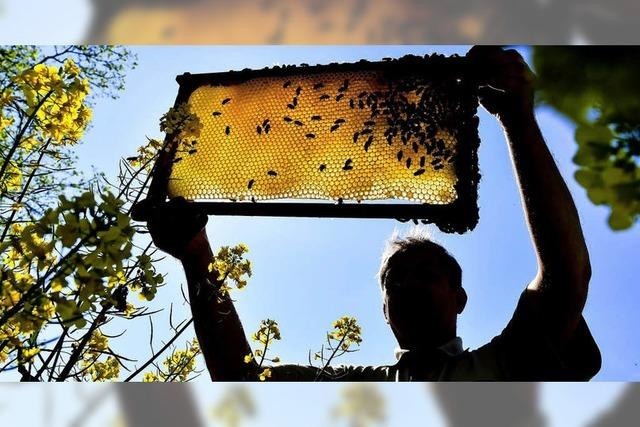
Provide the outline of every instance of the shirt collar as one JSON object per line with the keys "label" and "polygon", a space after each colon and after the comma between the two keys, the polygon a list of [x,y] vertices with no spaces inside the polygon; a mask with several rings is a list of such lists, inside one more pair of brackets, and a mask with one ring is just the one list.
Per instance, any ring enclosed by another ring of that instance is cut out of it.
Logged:
{"label": "shirt collar", "polygon": [[[462,341],[461,337],[455,337],[437,348],[449,356],[458,356],[464,352]],[[395,352],[395,356],[398,361],[402,355],[410,351],[406,349],[396,348]]]}

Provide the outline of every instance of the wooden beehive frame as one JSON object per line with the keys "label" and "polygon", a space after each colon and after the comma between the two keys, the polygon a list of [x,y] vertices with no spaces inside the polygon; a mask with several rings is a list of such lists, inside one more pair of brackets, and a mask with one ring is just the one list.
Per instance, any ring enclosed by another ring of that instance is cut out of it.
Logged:
{"label": "wooden beehive frame", "polygon": [[[262,201],[256,202],[196,200],[196,204],[207,214],[222,215],[359,218],[377,218],[416,219],[434,223],[443,231],[460,233],[472,229],[478,221],[477,188],[479,177],[477,161],[477,151],[479,143],[478,131],[476,83],[464,57],[445,57],[441,55],[422,56],[406,56],[399,59],[376,62],[361,61],[354,63],[307,66],[291,66],[195,75],[187,73],[176,78],[180,86],[175,106],[187,102],[200,87],[231,87],[260,79],[280,79],[286,83],[312,75],[372,72],[384,76],[385,81],[410,80],[415,77],[437,83],[439,90],[454,101],[456,123],[449,123],[448,127],[455,126],[456,146],[455,159],[450,159],[455,175],[455,200],[446,204],[414,203],[351,203],[346,200],[343,204],[331,200],[327,203],[290,201],[284,202]],[[153,170],[153,178],[149,193],[151,200],[164,201],[169,194],[169,184],[177,148],[170,134],[165,142],[167,150],[162,152]]]}

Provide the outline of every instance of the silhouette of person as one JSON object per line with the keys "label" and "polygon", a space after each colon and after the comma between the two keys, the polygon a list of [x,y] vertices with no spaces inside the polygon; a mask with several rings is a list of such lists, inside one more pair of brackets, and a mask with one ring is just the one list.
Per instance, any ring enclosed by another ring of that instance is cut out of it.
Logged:
{"label": "silhouette of person", "polygon": [[[576,209],[570,194],[545,143],[534,116],[533,87],[534,75],[517,51],[488,47],[474,47],[467,55],[479,80],[481,104],[500,121],[506,134],[532,240],[537,256],[538,272],[522,293],[512,318],[504,330],[487,344],[475,350],[465,350],[456,332],[456,322],[467,302],[467,294],[462,286],[461,269],[456,260],[441,246],[425,238],[417,236],[392,241],[383,259],[379,276],[383,300],[383,313],[400,346],[397,363],[389,366],[343,366],[324,370],[312,366],[286,365],[272,367],[272,380],[291,380],[310,381],[316,379],[355,381],[361,380],[462,381],[586,381],[600,370],[601,360],[600,353],[582,315],[591,274],[589,258]],[[148,211],[148,226],[155,244],[181,261],[186,274],[195,329],[212,380],[254,380],[258,377],[256,361],[245,363],[244,356],[252,352],[230,297],[218,298],[216,275],[207,271],[213,257],[205,229],[207,218],[191,203],[177,197]]]}

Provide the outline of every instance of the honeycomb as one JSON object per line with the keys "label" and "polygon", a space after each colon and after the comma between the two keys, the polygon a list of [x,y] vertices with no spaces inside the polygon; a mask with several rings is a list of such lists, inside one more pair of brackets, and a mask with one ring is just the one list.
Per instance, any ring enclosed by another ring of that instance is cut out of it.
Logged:
{"label": "honeycomb", "polygon": [[168,185],[168,197],[182,196],[192,200],[212,200],[255,201],[280,199],[331,200],[336,202],[397,199],[434,205],[450,205],[458,198],[456,169],[461,123],[469,118],[458,100],[447,92],[450,85],[409,73],[404,76],[389,78],[380,70],[313,72],[311,66],[308,73],[251,78],[234,84],[203,84],[195,88],[188,98],[191,111],[198,116],[203,126],[195,154],[182,156],[172,167]]}

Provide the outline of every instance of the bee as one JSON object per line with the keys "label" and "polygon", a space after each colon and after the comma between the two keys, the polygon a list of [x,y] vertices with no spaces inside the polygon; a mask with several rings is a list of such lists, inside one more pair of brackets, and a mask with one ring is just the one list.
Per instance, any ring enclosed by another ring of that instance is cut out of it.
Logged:
{"label": "bee", "polygon": [[433,152],[434,148],[433,144],[430,144],[426,145],[426,148],[427,154],[431,154]]}
{"label": "bee", "polygon": [[339,124],[335,124],[337,125],[333,125],[330,129],[330,132],[333,132],[337,130],[340,126]]}
{"label": "bee", "polygon": [[311,120],[320,120],[323,118],[319,115],[315,115],[311,117]]}
{"label": "bee", "polygon": [[349,80],[345,80],[343,84],[344,85],[339,88],[338,87],[338,92],[345,92],[348,88]]}
{"label": "bee", "polygon": [[435,137],[436,133],[436,129],[435,126],[431,125],[428,125],[426,129],[426,133],[427,137],[431,140]]}
{"label": "bee", "polygon": [[418,147],[419,148],[417,143],[414,140],[412,143],[412,148],[415,153],[419,152],[418,151]]}
{"label": "bee", "polygon": [[217,116],[221,115],[221,112],[217,111],[214,111],[212,114],[212,116],[216,117]]}
{"label": "bee", "polygon": [[283,84],[283,88],[287,88],[291,85],[291,81],[288,81]]}
{"label": "bee", "polygon": [[295,119],[294,124],[298,126],[302,126],[304,125],[303,122],[300,121],[300,120],[296,120]]}
{"label": "bee", "polygon": [[334,120],[334,124],[341,124],[346,122],[346,120],[342,118],[341,118]]}
{"label": "bee", "polygon": [[326,167],[326,165],[325,164],[321,164],[319,167],[319,171],[321,172],[325,171]]}
{"label": "bee", "polygon": [[356,143],[357,143],[360,133],[359,132],[355,132],[353,136],[353,142]]}
{"label": "bee", "polygon": [[349,170],[353,170],[352,159],[347,159],[342,169],[346,171]]}
{"label": "bee", "polygon": [[294,105],[291,103],[287,104],[287,106],[288,108],[293,110],[294,108],[295,110],[295,105]]}
{"label": "bee", "polygon": [[364,102],[361,100],[359,100],[358,105],[360,109],[363,109],[364,107]]}
{"label": "bee", "polygon": [[439,170],[445,167],[443,166],[445,165],[440,164],[435,166],[434,167],[435,170]]}
{"label": "bee", "polygon": [[261,135],[262,131],[262,127],[261,126],[257,126],[256,130],[258,135]]}
{"label": "bee", "polygon": [[187,152],[190,154],[195,154],[197,151],[197,149],[192,149]]}
{"label": "bee", "polygon": [[222,105],[226,105],[227,103],[231,101],[231,98],[226,98],[222,101]]}
{"label": "bee", "polygon": [[291,122],[293,119],[288,116],[284,116],[283,119],[286,122]]}
{"label": "bee", "polygon": [[298,102],[298,100],[297,96],[292,99],[292,104],[295,106],[297,106]]}
{"label": "bee", "polygon": [[367,95],[367,92],[365,91],[363,91],[359,93],[358,98],[362,98]]}
{"label": "bee", "polygon": [[425,163],[425,156],[422,156],[420,159],[420,167],[424,167]]}
{"label": "bee", "polygon": [[373,130],[369,128],[367,128],[365,129],[360,132],[362,135],[369,134],[373,132]]}
{"label": "bee", "polygon": [[337,203],[338,204],[340,205],[343,204],[343,200],[342,198],[338,198]]}
{"label": "bee", "polygon": [[253,186],[255,181],[256,180],[252,179],[248,181],[247,187],[248,189],[252,189]]}
{"label": "bee", "polygon": [[371,126],[375,125],[375,121],[369,120],[370,121],[365,121],[364,124],[366,126]]}
{"label": "bee", "polygon": [[406,162],[406,166],[408,170],[409,169],[411,165],[412,161],[412,159],[411,158],[407,158]]}
{"label": "bee", "polygon": [[387,141],[388,145],[392,145],[393,141],[393,136],[392,134],[388,134],[386,140],[387,138]]}
{"label": "bee", "polygon": [[267,127],[266,126],[269,122],[270,120],[269,119],[265,119],[262,124],[263,127]]}
{"label": "bee", "polygon": [[322,83],[317,83],[313,85],[313,89],[316,90],[320,89],[324,87],[324,84]]}
{"label": "bee", "polygon": [[414,172],[413,176],[418,176],[422,175],[425,171],[425,170],[426,169],[422,168]]}
{"label": "bee", "polygon": [[398,150],[397,157],[398,161],[401,161],[403,157],[403,153],[404,154],[402,150],[400,150],[399,152]]}
{"label": "bee", "polygon": [[435,159],[432,161],[431,162],[432,165],[437,165],[441,163],[441,159],[437,158],[438,159]]}
{"label": "bee", "polygon": [[324,95],[321,95],[319,99],[321,100],[325,100],[330,98],[331,97],[327,94],[322,94]]}
{"label": "bee", "polygon": [[355,107],[355,103],[354,99],[350,99],[349,104],[351,109],[354,109]]}
{"label": "bee", "polygon": [[264,127],[264,131],[267,135],[268,134],[271,128],[270,124],[268,124]]}
{"label": "bee", "polygon": [[299,85],[296,89],[295,93],[297,94],[295,95],[300,95],[300,94],[302,90],[302,89]]}
{"label": "bee", "polygon": [[228,136],[230,133],[230,126],[226,126],[225,130],[225,134]]}
{"label": "bee", "polygon": [[366,142],[365,142],[364,146],[364,150],[368,152],[368,150],[370,146],[373,141],[373,135],[370,135]]}
{"label": "bee", "polygon": [[344,95],[345,94],[341,93],[340,94],[336,96],[336,100],[337,102],[341,100],[344,96]]}
{"label": "bee", "polygon": [[183,159],[180,157],[176,158],[172,161],[175,163],[177,163],[181,161]]}
{"label": "bee", "polygon": [[305,135],[307,138],[311,139],[315,138],[315,134],[311,133],[309,133]]}
{"label": "bee", "polygon": [[274,177],[278,175],[276,171],[270,170],[266,173],[270,176]]}
{"label": "bee", "polygon": [[256,200],[254,196],[253,197],[252,195],[251,200],[252,203],[256,203]]}

